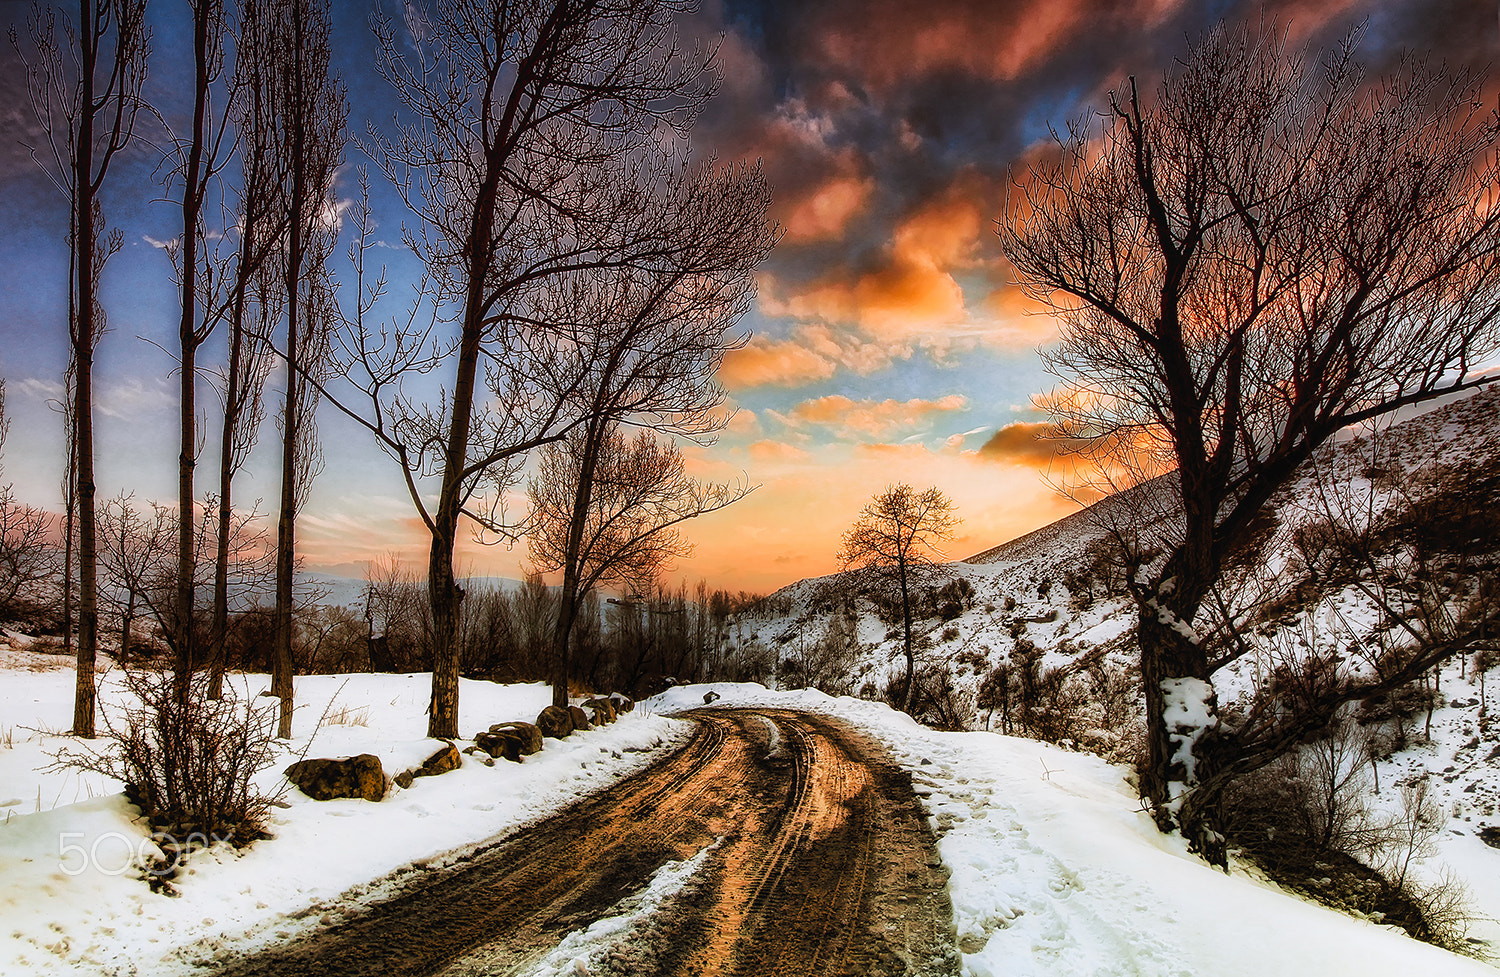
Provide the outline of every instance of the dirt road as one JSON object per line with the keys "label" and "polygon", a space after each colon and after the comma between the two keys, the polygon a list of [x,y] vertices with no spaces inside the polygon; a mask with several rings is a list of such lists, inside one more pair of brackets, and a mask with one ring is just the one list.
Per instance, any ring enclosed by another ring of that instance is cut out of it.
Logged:
{"label": "dirt road", "polygon": [[673,756],[550,819],[483,848],[463,864],[425,875],[401,894],[350,921],[219,971],[235,975],[484,975],[526,973],[566,936],[602,918],[620,916],[660,867],[697,856],[701,862],[687,885],[618,936],[607,957],[593,962],[591,974],[718,975],[951,975],[957,972],[945,877],[907,775],[884,760],[880,747],[830,719],[775,711],[702,711],[694,739]]}

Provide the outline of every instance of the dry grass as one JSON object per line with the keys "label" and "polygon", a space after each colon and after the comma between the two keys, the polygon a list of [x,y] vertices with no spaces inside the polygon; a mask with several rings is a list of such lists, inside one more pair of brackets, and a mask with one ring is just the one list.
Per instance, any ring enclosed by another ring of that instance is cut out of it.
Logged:
{"label": "dry grass", "polygon": [[337,710],[329,713],[323,722],[328,725],[358,726],[363,727],[368,726],[369,712],[369,706],[358,707],[344,706]]}

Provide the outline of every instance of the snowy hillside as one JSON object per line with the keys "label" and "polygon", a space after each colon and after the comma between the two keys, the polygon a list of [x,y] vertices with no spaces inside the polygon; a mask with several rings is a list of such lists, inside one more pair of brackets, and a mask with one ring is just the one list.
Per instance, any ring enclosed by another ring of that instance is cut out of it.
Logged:
{"label": "snowy hillside", "polygon": [[[1006,720],[985,680],[1034,658],[1039,676],[1052,669],[1061,706],[1022,733],[1129,761],[1140,698],[1131,642],[1135,615],[1103,526],[1133,506],[1109,500],[962,562],[937,567],[925,588],[929,596],[916,632],[923,720],[945,728],[1000,729]],[[1380,430],[1350,433],[1330,444],[1273,500],[1260,550],[1240,585],[1272,594],[1271,613],[1246,628],[1258,650],[1215,676],[1221,701],[1234,708],[1285,659],[1285,649],[1358,663],[1361,643],[1374,646],[1391,638],[1354,580],[1310,585],[1292,544],[1334,515],[1369,525],[1416,486],[1441,474],[1457,503],[1493,508],[1500,457],[1500,390],[1490,389]],[[1494,724],[1500,696],[1488,688],[1488,708],[1481,713],[1481,673],[1450,667],[1440,673],[1432,710],[1396,718],[1394,727],[1368,726],[1380,756],[1374,772],[1385,792],[1369,797],[1371,809],[1395,808],[1400,786],[1423,782],[1447,821],[1428,869],[1434,878],[1449,868],[1465,879],[1480,917],[1469,932],[1500,949],[1500,851],[1483,843],[1480,832],[1500,846],[1500,725]],[[905,673],[899,622],[861,595],[869,578],[851,573],[797,582],[738,618],[732,636],[749,676],[786,689],[809,685],[876,700]],[[1500,538],[1466,541],[1492,567]],[[1444,511],[1438,514],[1462,531],[1464,516]],[[1418,584],[1376,580],[1399,590]]]}

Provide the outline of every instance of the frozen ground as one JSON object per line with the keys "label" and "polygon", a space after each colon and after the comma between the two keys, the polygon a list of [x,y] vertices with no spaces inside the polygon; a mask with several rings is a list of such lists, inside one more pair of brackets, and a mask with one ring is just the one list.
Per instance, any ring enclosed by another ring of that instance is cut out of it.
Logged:
{"label": "frozen ground", "polygon": [[[0,870],[0,974],[198,974],[227,949],[269,944],[341,917],[340,893],[391,885],[390,874],[441,861],[500,831],[545,816],[584,792],[601,789],[686,737],[689,725],[665,715],[701,703],[706,687],[683,687],[648,702],[613,726],[553,742],[522,765],[467,762],[461,770],[395,791],[382,802],[316,802],[290,791],[274,821],[275,841],[194,856],[174,898],[154,894],[128,865],[150,843],[115,784],[46,772],[48,753],[65,744],[74,673],[50,658],[9,651],[0,661]],[[1218,874],[1154,831],[1119,769],[1090,756],[987,733],[938,733],[880,705],[848,698],[719,684],[719,706],[762,705],[813,710],[841,718],[878,737],[915,777],[948,867],[960,948],[970,975],[1333,975],[1494,974],[1489,967],[1422,945],[1374,924],[1341,916],[1279,891],[1245,873]],[[380,754],[394,773],[435,745],[424,739],[427,675],[299,678],[299,738],[289,746],[288,763],[324,712],[346,721],[318,729],[310,755]],[[686,862],[656,881],[643,899],[569,937],[539,967],[546,973],[565,972],[631,938],[635,919],[694,869]],[[549,699],[543,687],[465,683],[461,692],[465,732],[500,720],[532,717]],[[118,686],[106,674],[104,702],[118,701]],[[1496,854],[1471,838],[1481,859]],[[255,675],[246,688],[257,692],[266,679]]]}
{"label": "frozen ground", "polygon": [[[925,728],[883,705],[810,691],[772,692],[758,686],[715,685],[678,688],[648,702],[659,713],[699,706],[708,687],[722,694],[715,707],[758,705],[810,710],[843,718],[881,740],[909,771],[927,807],[949,878],[964,972],[975,977],[1081,977],[1085,975],[1156,975],[1160,977],[1224,977],[1475,975],[1494,975],[1492,967],[1410,940],[1404,934],[1307,903],[1238,868],[1227,877],[1186,852],[1178,839],[1162,836],[1143,812],[1121,769],[1084,753],[1063,751],[1042,743],[983,732],[945,733]],[[1487,861],[1492,876],[1500,858]]]}
{"label": "frozen ground", "polygon": [[[195,855],[175,881],[177,899],[152,893],[132,863],[155,849],[115,782],[47,771],[51,753],[74,742],[57,733],[70,725],[74,672],[67,667],[36,671],[18,667],[26,656],[10,651],[0,685],[0,975],[203,973],[192,964],[211,963],[224,946],[265,944],[338,917],[338,895],[412,866],[439,861],[449,853],[548,814],[626,775],[685,738],[690,724],[637,711],[613,725],[545,743],[547,748],[518,765],[501,761],[489,768],[467,756],[461,770],[392,790],[380,803],[357,800],[317,802],[291,788],[270,827],[276,838],[237,852],[226,847]],[[369,751],[381,756],[388,775],[416,765],[441,744],[424,738],[430,677],[425,674],[299,677],[295,735],[282,758],[261,776],[272,790],[284,782],[279,772],[299,755],[340,757]],[[505,686],[465,681],[461,688],[462,730],[469,733],[507,719],[531,720],[550,700],[550,690],[540,685]],[[106,673],[101,694],[107,709],[119,699],[119,684]],[[239,679],[252,695],[269,686],[267,675]],[[307,739],[324,713],[343,722],[323,724],[308,751]]]}

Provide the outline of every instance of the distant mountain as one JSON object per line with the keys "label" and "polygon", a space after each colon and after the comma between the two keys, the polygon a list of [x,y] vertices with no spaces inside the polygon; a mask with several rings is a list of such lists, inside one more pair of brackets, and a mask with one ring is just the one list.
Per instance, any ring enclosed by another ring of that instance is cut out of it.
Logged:
{"label": "distant mountain", "polygon": [[[360,574],[364,572],[362,566],[355,564],[342,564],[331,568],[311,568],[298,574],[297,584],[313,597],[314,603],[325,606],[340,606],[363,610],[364,595],[368,582],[365,577],[346,575],[335,570],[352,570]],[[513,578],[497,576],[465,577],[460,584],[467,589],[498,589],[508,591],[518,589],[524,581]],[[419,585],[425,586],[425,575],[417,576]]]}

